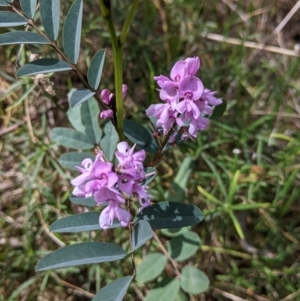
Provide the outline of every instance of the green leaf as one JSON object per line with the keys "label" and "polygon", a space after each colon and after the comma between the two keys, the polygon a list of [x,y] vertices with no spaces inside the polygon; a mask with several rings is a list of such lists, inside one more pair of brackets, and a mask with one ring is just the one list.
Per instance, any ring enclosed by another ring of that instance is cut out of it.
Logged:
{"label": "green leaf", "polygon": [[8,3],[12,3],[14,1],[12,0],[0,0],[0,6],[8,6]]}
{"label": "green leaf", "polygon": [[194,232],[189,231],[182,234],[171,239],[168,244],[168,251],[171,257],[177,261],[183,261],[189,258],[197,252],[199,248],[199,246],[201,242],[200,238],[198,234]]}
{"label": "green leaf", "polygon": [[167,257],[161,253],[154,252],[149,254],[145,257],[144,258],[142,262],[137,268],[136,273],[137,271],[136,279],[138,282],[143,283],[153,280],[161,274],[167,262]]}
{"label": "green leaf", "polygon": [[149,130],[140,124],[134,121],[128,120],[124,120],[124,131],[125,135],[130,141],[146,151],[153,154],[156,154],[158,150],[158,144],[156,140],[151,134]]}
{"label": "green leaf", "polygon": [[84,159],[89,158],[93,160],[95,159],[95,155],[91,154],[93,153],[85,152],[69,152],[62,155],[59,160],[60,164],[65,167],[72,170],[77,170],[75,166],[81,166],[81,163]]}
{"label": "green leaf", "polygon": [[157,203],[145,208],[136,215],[134,222],[142,220],[147,220],[153,229],[173,228],[177,228],[189,226],[194,225],[200,222],[204,217],[200,209],[192,205],[183,203],[175,202],[170,202],[166,201]]}
{"label": "green leaf", "polygon": [[188,181],[190,175],[193,169],[194,164],[194,160],[190,157],[186,157],[181,164],[176,176],[172,184],[167,193],[166,201],[175,201],[179,202],[184,200],[185,196],[185,191]]}
{"label": "green leaf", "polygon": [[59,31],[60,19],[60,0],[41,0],[39,1],[40,5],[40,10],[41,20],[44,28],[47,35],[50,39],[55,41],[57,39]]}
{"label": "green leaf", "polygon": [[95,54],[95,55],[92,60],[89,68],[87,78],[88,76],[88,82],[91,87],[95,89],[98,89],[99,86],[103,68],[106,50],[104,49],[100,50]]}
{"label": "green leaf", "polygon": [[144,182],[143,180],[143,185],[147,185],[152,182],[155,177],[157,174],[156,169],[152,167],[148,167],[143,171],[145,171],[145,175],[146,175]]}
{"label": "green leaf", "polygon": [[94,200],[94,198],[92,197],[85,198],[83,197],[78,197],[71,195],[70,198],[71,201],[76,204],[86,206],[96,206],[97,204]]}
{"label": "green leaf", "polygon": [[102,131],[99,125],[99,116],[100,110],[97,101],[93,98],[91,98],[87,101],[86,101],[80,105],[69,109],[67,113],[69,120],[76,130],[86,134],[94,144],[99,144],[102,135]]}
{"label": "green leaf", "polygon": [[102,149],[107,160],[112,161],[114,157],[114,155],[119,139],[118,135],[112,123],[109,120],[105,123],[104,128],[104,136],[101,140],[100,142],[100,146]]}
{"label": "green leaf", "polygon": [[224,113],[226,110],[227,105],[227,101],[223,99],[221,104],[215,107],[212,114],[209,118],[213,120],[219,119]]}
{"label": "green leaf", "polygon": [[164,278],[164,279],[155,285],[153,289],[150,290],[150,291],[144,300],[145,301],[174,301],[176,298],[180,290],[180,286],[179,281],[177,278],[173,279]]}
{"label": "green leaf", "polygon": [[16,75],[18,77],[32,75],[37,74],[41,74],[55,72],[59,72],[69,70],[73,69],[72,68],[67,62],[61,60],[49,58],[45,58],[47,59],[41,59],[34,61],[31,62],[23,66],[19,69],[17,70]]}
{"label": "green leaf", "polygon": [[0,27],[11,27],[15,26],[26,25],[27,24],[27,20],[23,17],[15,13],[14,13],[7,11],[0,11]]}
{"label": "green leaf", "polygon": [[188,301],[188,299],[184,293],[180,290],[174,301]]}
{"label": "green leaf", "polygon": [[37,0],[21,0],[19,1],[21,6],[22,10],[27,17],[31,19],[33,19],[35,13],[36,5]]}
{"label": "green leaf", "polygon": [[161,232],[165,235],[169,237],[175,237],[184,233],[190,230],[191,227],[184,227],[180,228],[166,229],[162,229]]}
{"label": "green leaf", "polygon": [[64,50],[66,55],[70,61],[74,64],[76,64],[79,58],[80,46],[81,34],[82,22],[83,0],[76,0],[72,5],[67,15],[63,28],[62,37]]}
{"label": "green leaf", "polygon": [[4,45],[23,44],[49,44],[50,42],[42,36],[38,34],[32,32],[24,31],[16,31],[14,32],[10,32],[2,34],[0,34],[0,45]]}
{"label": "green leaf", "polygon": [[84,243],[80,243],[69,246],[63,247],[59,249],[54,251],[47,255],[38,262],[36,269],[38,271],[75,266],[85,264],[89,264],[105,262],[109,262],[121,259],[125,256],[125,252],[122,248],[117,245],[109,243],[93,242],[88,242]]}
{"label": "green leaf", "polygon": [[[99,224],[99,217],[100,213],[98,212],[84,212],[86,213],[82,213],[65,217],[58,220],[53,223],[50,227],[50,231],[53,232],[65,233],[89,231],[94,230],[100,230],[101,228]],[[109,228],[115,228],[120,227],[120,225],[119,221],[114,221],[112,225],[109,226]]]}
{"label": "green leaf", "polygon": [[114,281],[103,288],[96,294],[92,300],[93,301],[122,301],[127,291],[130,284],[133,279],[133,276],[128,276],[121,278]]}
{"label": "green leaf", "polygon": [[209,285],[209,280],[205,273],[204,273],[198,269],[192,266],[185,266],[182,270],[182,272],[180,280],[180,285],[183,290],[188,293],[197,294],[204,292],[208,289]]}
{"label": "green leaf", "polygon": [[148,222],[142,220],[135,224],[134,227],[132,234],[132,248],[130,252],[131,253],[138,249],[139,248],[147,241],[152,238],[153,234],[152,229]]}
{"label": "green leaf", "polygon": [[67,128],[57,127],[52,130],[50,135],[52,140],[56,142],[60,145],[61,145],[75,149],[80,149],[84,150],[93,148],[94,144],[90,141],[89,137],[82,133],[69,128]]}
{"label": "green leaf", "polygon": [[73,108],[78,105],[81,104],[90,98],[96,93],[88,89],[80,89],[73,92],[70,97],[69,104],[71,108]]}

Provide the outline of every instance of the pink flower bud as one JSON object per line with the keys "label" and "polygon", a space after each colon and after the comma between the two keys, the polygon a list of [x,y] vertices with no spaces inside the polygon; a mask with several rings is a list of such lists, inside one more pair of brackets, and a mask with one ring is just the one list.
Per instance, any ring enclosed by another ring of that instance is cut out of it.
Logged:
{"label": "pink flower bud", "polygon": [[110,92],[109,91],[108,89],[103,89],[105,90],[102,90],[101,94],[101,98],[103,102],[107,105],[109,105],[111,100],[109,97]]}
{"label": "pink flower bud", "polygon": [[122,85],[122,99],[125,100],[127,93],[128,88],[127,85],[123,84]]}
{"label": "pink flower bud", "polygon": [[105,119],[113,117],[113,110],[109,109],[110,110],[105,110],[100,113],[100,118]]}

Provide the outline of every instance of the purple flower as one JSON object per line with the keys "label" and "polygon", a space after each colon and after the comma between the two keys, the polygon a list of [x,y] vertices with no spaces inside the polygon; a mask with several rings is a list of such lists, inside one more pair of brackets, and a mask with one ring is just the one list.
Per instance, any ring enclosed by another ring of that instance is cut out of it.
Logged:
{"label": "purple flower", "polygon": [[200,79],[194,76],[187,76],[179,83],[178,92],[179,97],[187,99],[198,100],[201,96],[204,90],[204,87]]}
{"label": "purple flower", "polygon": [[118,206],[117,202],[110,201],[108,206],[104,209],[102,211],[99,218],[99,224],[101,228],[105,229],[109,228],[110,225],[112,225],[115,218],[119,220],[122,227],[126,227],[129,225],[131,217],[129,212],[122,208]]}
{"label": "purple flower", "polygon": [[102,211],[99,218],[99,223],[101,228],[106,229],[112,224],[115,218],[120,221],[121,226],[125,227],[128,226],[131,218],[129,212],[118,206],[125,203],[125,200],[119,191],[115,189],[104,188],[101,192],[95,194],[94,199],[98,204],[102,204],[108,202],[108,206],[104,209]]}
{"label": "purple flower", "polygon": [[118,187],[122,192],[124,192],[130,196],[131,195],[136,194],[138,197],[139,202],[142,207],[146,207],[150,205],[150,199],[152,196],[147,192],[148,187],[143,185],[141,185],[129,175],[125,174],[119,176]]}
{"label": "purple flower", "polygon": [[145,186],[140,185],[136,184],[137,185],[134,185],[133,189],[135,193],[136,194],[137,194],[139,202],[141,207],[144,208],[151,205],[150,198],[152,198],[152,197],[147,191],[147,187]]}
{"label": "purple flower", "polygon": [[201,97],[201,99],[205,100],[207,103],[213,106],[221,105],[222,101],[221,99],[218,99],[214,96],[218,93],[215,91],[213,92],[208,89],[204,89],[203,93]]}
{"label": "purple flower", "polygon": [[82,165],[84,168],[75,166],[82,174],[73,179],[70,183],[75,187],[72,193],[77,196],[82,197],[88,197],[92,196],[97,192],[101,191],[105,187],[111,188],[115,185],[118,180],[117,174],[112,171],[113,167],[113,163],[104,162],[102,158],[102,153],[96,156],[95,163],[90,159],[86,159],[82,161]]}
{"label": "purple flower", "polygon": [[107,105],[109,105],[111,101],[111,98],[109,97],[110,95],[110,93],[108,89],[104,89],[102,90],[100,95],[103,102]]}
{"label": "purple flower", "polygon": [[208,89],[204,89],[203,83],[199,78],[195,76],[200,67],[200,61],[199,57],[192,57],[176,62],[170,72],[170,79],[167,77],[162,75],[154,77],[160,89],[160,99],[166,103],[160,104],[151,105],[146,111],[146,115],[157,117],[156,126],[162,128],[164,137],[168,134],[170,130],[174,130],[169,138],[170,144],[177,140],[178,127],[185,127],[189,126],[189,133],[185,132],[179,140],[187,139],[189,137],[197,137],[197,132],[207,128],[209,121],[204,116],[212,114],[212,107],[221,104],[222,100],[215,97],[217,92],[213,92]]}
{"label": "purple flower", "polygon": [[133,147],[129,148],[129,146],[127,142],[120,142],[117,146],[117,150],[115,154],[119,162],[118,167],[121,173],[129,174],[135,179],[141,179],[145,177],[143,162],[145,160],[146,154],[144,150],[141,150],[134,153],[134,150],[136,145],[134,143]]}
{"label": "purple flower", "polygon": [[189,58],[185,59],[186,65],[187,74],[193,76],[195,75],[200,68],[200,61],[199,57],[192,57],[194,58]]}
{"label": "purple flower", "polygon": [[105,119],[113,117],[114,112],[112,111],[114,110],[109,109],[107,110],[105,110],[100,113],[100,118]]}
{"label": "purple flower", "polygon": [[122,99],[125,100],[127,93],[128,88],[127,85],[123,84],[122,85]]}
{"label": "purple flower", "polygon": [[115,188],[112,187],[110,188],[105,187],[100,191],[94,194],[94,199],[96,203],[100,205],[107,202],[111,201],[115,202],[119,204],[125,204],[125,200],[121,193]]}

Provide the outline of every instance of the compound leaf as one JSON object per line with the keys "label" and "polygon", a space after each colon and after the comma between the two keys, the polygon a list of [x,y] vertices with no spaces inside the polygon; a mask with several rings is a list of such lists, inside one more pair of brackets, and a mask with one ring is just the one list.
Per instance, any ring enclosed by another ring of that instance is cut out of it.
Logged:
{"label": "compound leaf", "polygon": [[[23,25],[27,24],[27,20],[23,17],[15,13],[10,12],[6,11],[0,11],[0,27],[10,27]],[[0,5],[1,7],[1,3]]]}
{"label": "compound leaf", "polygon": [[41,74],[55,72],[59,72],[69,70],[73,69],[72,68],[67,62],[60,60],[51,58],[47,58],[45,59],[41,59],[34,61],[31,62],[19,68],[15,75],[18,77],[32,75],[37,74]]}
{"label": "compound leaf", "polygon": [[2,34],[0,34],[0,45],[4,45],[23,44],[49,44],[50,42],[42,36],[36,33],[25,31],[17,31],[13,32],[10,32]]}
{"label": "compound leaf", "polygon": [[180,285],[183,290],[188,293],[194,294],[198,294],[203,292],[207,290],[209,286],[209,280],[206,274],[201,271],[193,266],[188,266],[187,264],[182,270],[182,272],[180,280]]}
{"label": "compound leaf", "polygon": [[28,18],[33,19],[35,13],[36,5],[37,0],[20,0],[20,4],[22,9],[24,13]]}
{"label": "compound leaf", "polygon": [[12,0],[0,0],[0,6],[7,6],[14,1]]}
{"label": "compound leaf", "polygon": [[196,253],[199,248],[199,246],[201,242],[199,235],[194,232],[188,231],[171,239],[168,244],[168,250],[170,254],[171,257],[177,261],[183,261],[189,258]]}
{"label": "compound leaf", "polygon": [[179,228],[194,225],[198,223],[202,220],[204,216],[200,209],[193,205],[183,203],[175,202],[170,202],[166,201],[157,203],[145,208],[136,215],[135,222],[142,220],[147,220],[153,229],[160,229]]}
{"label": "compound leaf", "polygon": [[156,140],[151,134],[149,130],[142,125],[134,121],[128,120],[124,120],[124,132],[126,136],[130,141],[146,151],[153,154],[156,154],[158,150],[158,144]]}
{"label": "compound leaf", "polygon": [[75,149],[79,149],[83,150],[90,149],[94,147],[94,145],[90,140],[88,136],[83,133],[75,131],[75,130],[69,128],[65,128],[57,127],[52,130],[50,135],[52,139],[60,145],[61,145]]}
{"label": "compound leaf", "polygon": [[143,220],[142,220],[135,224],[134,227],[132,234],[132,248],[130,253],[134,252],[136,250],[142,246],[145,242],[152,238],[153,234],[152,229],[148,222]]}
{"label": "compound leaf", "polygon": [[74,64],[76,64],[78,60],[79,56],[80,47],[81,33],[82,24],[83,0],[76,0],[72,5],[67,15],[63,28],[62,37],[64,50],[66,55],[70,61]]}
{"label": "compound leaf", "polygon": [[78,105],[84,102],[90,98],[96,93],[88,89],[80,89],[73,92],[70,97],[69,104],[71,108],[73,108]]}
{"label": "compound leaf", "polygon": [[151,289],[147,296],[146,295],[145,301],[166,301],[166,300],[170,301],[174,301],[178,295],[180,288],[179,280],[176,277],[175,279],[163,278],[160,282],[155,285],[153,289]]}
{"label": "compound leaf", "polygon": [[[88,231],[95,230],[100,230],[101,228],[99,224],[99,217],[100,213],[98,212],[84,212],[86,213],[82,213],[65,217],[58,220],[53,223],[50,227],[50,231],[52,232],[67,233]],[[113,228],[120,227],[120,222],[115,220],[113,224],[109,226],[109,228]]]}
{"label": "compound leaf", "polygon": [[132,280],[133,280],[133,276],[128,276],[121,278],[114,281],[109,284],[103,288],[96,294],[92,300],[93,301],[122,301]]}
{"label": "compound leaf", "polygon": [[40,10],[41,20],[47,35],[51,40],[56,40],[58,36],[59,31],[60,19],[60,0],[41,0],[39,1],[40,5]]}
{"label": "compound leaf", "polygon": [[83,197],[77,197],[73,195],[71,195],[70,198],[71,201],[76,204],[86,206],[96,206],[97,204],[94,200],[94,198],[92,197],[85,198]]}
{"label": "compound leaf", "polygon": [[89,264],[105,262],[109,262],[121,259],[125,256],[125,252],[122,248],[117,245],[111,243],[93,242],[86,242],[84,243],[80,243],[69,246],[66,246],[54,251],[47,255],[38,262],[36,269],[38,271],[75,266],[85,264]]}
{"label": "compound leaf", "polygon": [[137,274],[136,278],[138,282],[143,283],[150,281],[154,279],[161,274],[167,262],[167,257],[161,253],[154,252],[149,254],[145,257],[144,258],[142,262],[137,268]]}
{"label": "compound leaf", "polygon": [[91,154],[93,153],[85,152],[69,152],[64,154],[60,157],[59,161],[61,165],[71,170],[77,170],[75,166],[81,166],[81,163],[84,159],[89,158],[93,160],[95,159],[95,155]]}
{"label": "compound leaf", "polygon": [[87,73],[88,81],[89,85],[93,88],[97,90],[99,86],[103,68],[106,50],[105,49],[101,49],[96,53],[91,62],[91,64],[88,70],[88,75]]}
{"label": "compound leaf", "polygon": [[110,161],[112,161],[119,139],[118,135],[111,121],[107,121],[104,126],[104,135],[100,142],[100,145],[103,151],[106,158]]}

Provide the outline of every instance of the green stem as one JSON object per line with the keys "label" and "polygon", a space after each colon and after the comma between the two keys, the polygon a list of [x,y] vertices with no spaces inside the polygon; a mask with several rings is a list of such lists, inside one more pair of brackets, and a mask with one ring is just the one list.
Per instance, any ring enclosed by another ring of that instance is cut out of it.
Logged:
{"label": "green stem", "polygon": [[114,65],[115,81],[115,91],[116,107],[117,113],[116,111],[117,123],[117,130],[120,140],[123,141],[124,139],[123,116],[123,110],[122,87],[123,80],[122,75],[122,51],[121,46],[118,40],[114,26],[112,21],[110,5],[110,0],[99,0],[100,10],[101,10],[101,14],[108,29],[112,45]]}
{"label": "green stem", "polygon": [[123,27],[122,32],[119,39],[120,41],[120,45],[123,46],[126,40],[127,35],[131,24],[136,11],[140,0],[134,0],[130,8],[127,16]]}

